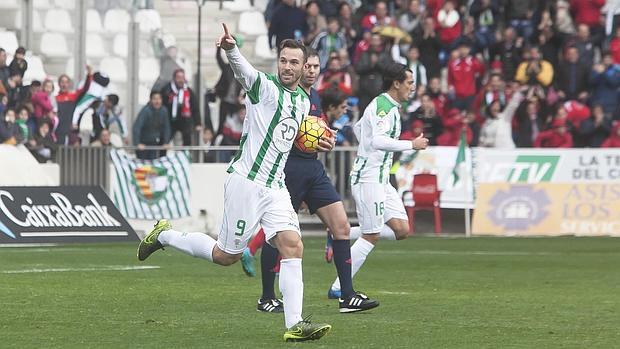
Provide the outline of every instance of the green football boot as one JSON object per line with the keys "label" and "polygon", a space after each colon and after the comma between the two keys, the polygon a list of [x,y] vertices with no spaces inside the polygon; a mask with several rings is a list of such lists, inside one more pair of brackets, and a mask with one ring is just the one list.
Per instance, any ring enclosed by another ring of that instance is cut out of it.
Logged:
{"label": "green football boot", "polygon": [[143,261],[148,258],[151,254],[160,249],[164,249],[163,245],[158,241],[159,234],[163,231],[172,229],[171,224],[167,220],[163,219],[156,222],[153,229],[139,244],[137,252],[137,256],[140,261]]}
{"label": "green football boot", "polygon": [[285,341],[300,341],[317,340],[321,338],[331,330],[331,325],[327,324],[314,324],[308,321],[308,317],[289,328],[285,333],[283,337]]}

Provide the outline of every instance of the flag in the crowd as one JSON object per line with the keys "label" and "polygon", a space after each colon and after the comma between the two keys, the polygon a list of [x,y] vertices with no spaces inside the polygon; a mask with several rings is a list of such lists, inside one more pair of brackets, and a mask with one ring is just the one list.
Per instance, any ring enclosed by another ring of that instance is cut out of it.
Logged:
{"label": "flag in the crowd", "polygon": [[466,132],[464,128],[461,133],[460,140],[458,146],[458,151],[454,167],[452,173],[454,178],[453,185],[457,183],[458,182],[460,178],[459,171],[460,165],[465,162],[465,149],[467,144],[466,139]]}
{"label": "flag in the crowd", "polygon": [[163,218],[174,219],[190,216],[190,191],[189,170],[190,164],[189,155],[185,152],[169,152],[170,155],[153,160],[141,160],[131,157],[125,152],[121,150],[111,150],[110,154],[114,165],[114,173],[115,179],[112,191],[112,199],[118,209],[126,218],[154,220]]}
{"label": "flag in the crowd", "polygon": [[82,114],[95,102],[102,100],[104,96],[108,93],[107,88],[110,82],[109,76],[99,72],[95,72],[87,90],[83,93],[77,101],[74,111],[72,121],[73,125],[79,125]]}

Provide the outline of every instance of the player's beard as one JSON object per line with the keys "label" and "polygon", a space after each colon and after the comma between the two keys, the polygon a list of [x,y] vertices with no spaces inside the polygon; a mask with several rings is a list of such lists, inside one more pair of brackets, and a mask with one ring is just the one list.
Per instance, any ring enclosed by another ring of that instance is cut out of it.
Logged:
{"label": "player's beard", "polygon": [[280,72],[279,73],[279,79],[282,84],[283,85],[288,88],[291,89],[297,85],[300,81],[302,74],[301,72],[297,73],[297,75],[294,71],[290,74],[284,74]]}

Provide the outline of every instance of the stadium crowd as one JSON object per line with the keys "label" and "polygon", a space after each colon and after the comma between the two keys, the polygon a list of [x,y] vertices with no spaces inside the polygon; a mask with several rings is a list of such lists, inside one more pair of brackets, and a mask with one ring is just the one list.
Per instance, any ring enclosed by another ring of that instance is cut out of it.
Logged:
{"label": "stadium crowd", "polygon": [[[391,60],[408,65],[416,75],[417,93],[402,109],[402,138],[411,139],[423,132],[433,145],[456,145],[464,131],[469,145],[500,148],[530,147],[617,147],[620,143],[620,112],[618,101],[620,82],[620,17],[620,1],[590,0],[464,0],[316,1],[307,1],[298,6],[295,0],[271,0],[265,13],[271,48],[288,38],[302,40],[320,53],[322,73],[315,87],[321,92],[335,86],[354,98],[350,98],[351,111],[332,124],[333,128],[349,131],[352,123],[373,97],[381,92],[382,68]],[[218,96],[223,100],[234,101],[240,90],[220,87]],[[343,132],[338,139],[339,145],[355,142],[349,132]],[[224,104],[219,114],[221,119],[236,108]]]}
{"label": "stadium crowd", "polygon": [[[349,112],[334,120],[331,126],[339,130],[337,144],[348,145],[356,143],[351,128],[372,98],[381,92],[382,69],[389,60],[407,64],[416,75],[417,93],[402,109],[402,139],[411,139],[423,132],[432,145],[457,145],[463,132],[469,145],[500,148],[527,147],[620,147],[620,4],[620,0],[461,0],[319,1],[270,0],[265,13],[270,45],[273,49],[284,39],[295,38],[314,48],[321,58],[321,74],[315,86],[320,93],[336,88],[349,95]],[[245,113],[243,92],[219,49],[215,54],[222,73],[217,85],[206,94],[209,101],[219,100],[219,127],[213,130],[209,113],[202,118],[197,107],[197,96],[187,84],[184,72],[162,59],[162,70],[167,72],[156,83],[149,103],[136,115],[132,135],[128,134],[118,96],[111,93],[88,107],[93,130],[86,136],[77,132],[74,117],[76,106],[94,80],[106,78],[89,70],[87,79],[75,87],[70,77],[62,74],[57,80],[34,81],[23,87],[22,79],[27,68],[24,48],[20,47],[9,64],[5,50],[0,49],[0,143],[23,144],[41,161],[52,160],[58,144],[127,145],[165,145],[178,131],[184,145],[197,144],[197,132],[201,132],[205,141],[223,145],[238,145]],[[157,156],[157,152],[142,151],[139,155],[146,158]]]}

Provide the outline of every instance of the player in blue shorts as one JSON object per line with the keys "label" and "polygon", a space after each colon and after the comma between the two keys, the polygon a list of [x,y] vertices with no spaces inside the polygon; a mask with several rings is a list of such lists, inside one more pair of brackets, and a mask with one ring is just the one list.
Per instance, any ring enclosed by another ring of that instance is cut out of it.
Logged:
{"label": "player in blue shorts", "polygon": [[[363,294],[354,290],[352,282],[350,241],[349,237],[350,227],[344,207],[340,197],[326,173],[322,163],[318,159],[316,153],[305,153],[293,146],[285,167],[285,183],[291,197],[293,207],[297,212],[304,201],[306,203],[311,214],[316,213],[323,222],[327,226],[333,237],[332,245],[334,262],[341,285],[341,294],[339,298],[339,311],[343,313],[363,311],[377,307],[379,303]],[[318,54],[309,49],[308,58],[301,80],[300,85],[309,96],[311,106],[309,115],[322,117],[329,125],[329,118],[339,117],[346,112],[347,104],[347,96],[336,89],[331,90],[324,94],[322,103],[317,91],[312,86],[318,77],[320,66]],[[275,274],[278,263],[278,251],[265,241],[262,246],[261,261],[261,271],[263,292],[261,297],[258,301],[257,310],[267,312],[282,312],[284,303],[275,296],[274,288]],[[252,257],[246,249],[242,258],[242,264],[247,275],[254,275]],[[264,239],[259,231],[255,239]],[[323,108],[324,114],[320,113]]]}

